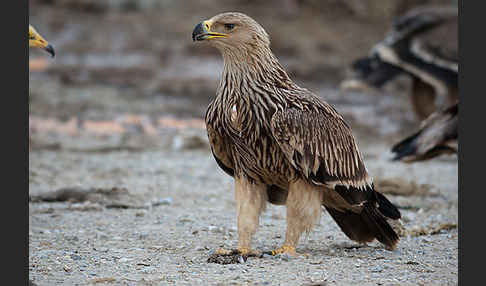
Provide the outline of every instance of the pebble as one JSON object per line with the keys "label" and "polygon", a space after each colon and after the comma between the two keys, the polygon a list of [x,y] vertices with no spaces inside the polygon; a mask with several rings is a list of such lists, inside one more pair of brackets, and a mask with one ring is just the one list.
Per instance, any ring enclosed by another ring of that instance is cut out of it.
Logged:
{"label": "pebble", "polygon": [[144,240],[142,239],[147,239],[149,236],[149,234],[144,232],[143,233],[139,233],[138,236],[139,239]]}
{"label": "pebble", "polygon": [[134,260],[130,258],[127,258],[123,257],[125,258],[120,258],[118,261],[118,262],[123,263],[124,263]]}
{"label": "pebble", "polygon": [[153,202],[152,201],[152,206],[170,205],[171,205],[173,201],[171,197],[165,197],[167,198],[162,198],[157,200]]}
{"label": "pebble", "polygon": [[379,266],[374,266],[376,267],[371,267],[369,270],[372,272],[381,272],[383,271],[383,267]]}
{"label": "pebble", "polygon": [[278,254],[274,256],[276,257],[274,258],[282,259],[280,260],[288,261],[292,259],[292,257],[287,254]]}
{"label": "pebble", "polygon": [[103,239],[108,239],[108,236],[104,233],[98,231],[96,234],[97,238],[101,239],[105,240]]}
{"label": "pebble", "polygon": [[144,215],[148,212],[145,210],[141,210],[143,211],[139,211],[135,213],[136,218],[137,217],[141,217],[146,216]]}
{"label": "pebble", "polygon": [[81,256],[75,254],[71,254],[70,256],[72,260],[81,260]]}
{"label": "pebble", "polygon": [[77,236],[73,235],[74,236],[66,236],[65,239],[69,241],[79,241],[79,238]]}
{"label": "pebble", "polygon": [[208,226],[208,230],[214,233],[223,233],[224,231],[225,230],[221,227],[215,226]]}

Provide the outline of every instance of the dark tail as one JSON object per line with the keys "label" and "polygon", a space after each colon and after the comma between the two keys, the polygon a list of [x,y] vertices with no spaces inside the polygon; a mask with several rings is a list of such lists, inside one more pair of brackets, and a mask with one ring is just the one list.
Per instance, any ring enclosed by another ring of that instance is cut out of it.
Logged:
{"label": "dark tail", "polygon": [[379,205],[378,209],[385,217],[396,220],[401,218],[401,214],[395,205],[394,205],[383,195],[379,192],[375,192],[377,196],[378,205]]}
{"label": "dark tail", "polygon": [[370,242],[376,239],[385,245],[390,249],[394,249],[400,238],[386,220],[386,217],[397,219],[401,217],[400,213],[396,207],[392,204],[382,195],[378,193],[378,201],[380,206],[377,208],[374,203],[366,202],[363,207],[362,212],[358,214],[350,211],[342,212],[326,206],[326,209],[344,233],[352,240],[360,242]]}

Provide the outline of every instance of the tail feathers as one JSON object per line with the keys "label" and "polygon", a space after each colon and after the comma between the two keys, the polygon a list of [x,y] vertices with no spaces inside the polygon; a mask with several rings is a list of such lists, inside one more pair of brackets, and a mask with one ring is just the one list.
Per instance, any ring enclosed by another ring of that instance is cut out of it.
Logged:
{"label": "tail feathers", "polygon": [[369,203],[365,203],[365,206],[360,214],[354,213],[350,211],[342,212],[326,206],[327,210],[344,233],[352,240],[360,242],[370,242],[376,239],[385,245],[390,249],[394,249],[399,240],[399,237],[383,216],[373,204]]}
{"label": "tail feathers", "polygon": [[378,209],[371,205],[366,205],[363,210],[361,216],[364,222],[369,225],[376,239],[391,249],[394,249],[399,240],[399,236],[397,234],[393,229],[388,223],[383,215],[378,212]]}
{"label": "tail feathers", "polygon": [[394,205],[382,194],[378,192],[376,192],[378,204],[378,209],[382,215],[383,215],[388,218],[393,219],[399,219],[401,218],[401,214],[395,205]]}

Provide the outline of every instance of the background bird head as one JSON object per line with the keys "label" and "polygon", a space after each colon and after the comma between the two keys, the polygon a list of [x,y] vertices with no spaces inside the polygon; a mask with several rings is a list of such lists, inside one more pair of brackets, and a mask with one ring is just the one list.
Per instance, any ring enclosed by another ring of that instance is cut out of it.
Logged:
{"label": "background bird head", "polygon": [[53,46],[46,41],[30,24],[29,27],[29,47],[35,47],[40,48],[46,51],[53,57],[55,56],[55,52]]}
{"label": "background bird head", "polygon": [[204,41],[221,50],[229,50],[240,49],[244,47],[248,49],[253,49],[259,47],[268,47],[270,43],[269,36],[260,24],[245,14],[236,12],[229,12],[216,15],[210,19],[197,24],[193,31],[192,35],[193,41]]}

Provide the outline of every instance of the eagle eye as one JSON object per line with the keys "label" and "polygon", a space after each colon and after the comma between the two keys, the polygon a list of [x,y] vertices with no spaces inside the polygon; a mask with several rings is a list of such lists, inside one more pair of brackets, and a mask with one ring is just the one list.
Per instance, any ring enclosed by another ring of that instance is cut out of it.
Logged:
{"label": "eagle eye", "polygon": [[234,28],[235,24],[227,23],[228,24],[224,24],[225,29],[228,30],[232,30]]}

